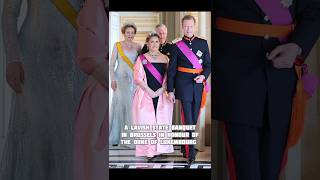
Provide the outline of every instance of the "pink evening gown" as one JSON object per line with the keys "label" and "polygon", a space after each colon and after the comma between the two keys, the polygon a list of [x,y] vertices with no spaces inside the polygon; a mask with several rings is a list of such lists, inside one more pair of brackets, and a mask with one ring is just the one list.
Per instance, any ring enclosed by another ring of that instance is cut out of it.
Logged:
{"label": "pink evening gown", "polygon": [[107,66],[108,48],[108,20],[106,12],[104,8],[104,4],[102,0],[87,0],[79,13],[77,21],[78,25],[78,37],[77,58],[77,62],[80,67],[89,77],[83,90],[80,103],[78,107],[75,124],[74,149],[74,180],[106,180],[107,162],[107,152],[108,104],[108,90],[97,81],[91,75],[98,64]]}
{"label": "pink evening gown", "polygon": [[[156,114],[155,111],[153,101],[151,97],[142,89],[138,85],[134,94],[132,106],[132,117],[133,125],[172,125],[173,105],[168,99],[164,93],[159,96],[158,100]],[[154,145],[150,144],[146,145],[136,145],[136,156],[142,156],[153,157],[160,154],[165,153],[170,153],[174,152],[173,145],[167,145],[158,143]],[[139,56],[136,62],[134,68],[134,83],[142,82],[147,84],[147,77],[142,63]],[[164,78],[164,83],[166,83],[166,75]],[[154,138],[159,141],[159,138]]]}

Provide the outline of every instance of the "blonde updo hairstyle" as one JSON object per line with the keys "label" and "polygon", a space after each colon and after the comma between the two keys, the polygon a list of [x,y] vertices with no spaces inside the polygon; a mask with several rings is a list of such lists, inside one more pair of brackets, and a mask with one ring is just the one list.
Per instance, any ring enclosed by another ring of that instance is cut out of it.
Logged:
{"label": "blonde updo hairstyle", "polygon": [[125,23],[121,28],[122,35],[123,34],[125,34],[126,29],[129,28],[133,28],[134,30],[134,34],[136,34],[137,30],[137,28],[135,24],[133,23]]}

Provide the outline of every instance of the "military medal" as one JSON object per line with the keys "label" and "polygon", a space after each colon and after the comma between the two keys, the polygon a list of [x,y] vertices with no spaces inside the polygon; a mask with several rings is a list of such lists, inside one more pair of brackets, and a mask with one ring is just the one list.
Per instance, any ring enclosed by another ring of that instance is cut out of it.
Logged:
{"label": "military medal", "polygon": [[282,0],[280,1],[282,5],[284,8],[288,8],[292,5],[293,1],[294,0]]}
{"label": "military medal", "polygon": [[198,50],[196,54],[198,57],[201,57],[203,53],[199,50]]}

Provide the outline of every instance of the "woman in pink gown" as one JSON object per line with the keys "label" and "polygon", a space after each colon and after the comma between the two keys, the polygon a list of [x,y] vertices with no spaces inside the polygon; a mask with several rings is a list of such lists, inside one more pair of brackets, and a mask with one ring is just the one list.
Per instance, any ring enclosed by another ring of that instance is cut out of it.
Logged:
{"label": "woman in pink gown", "polygon": [[108,83],[107,63],[108,51],[108,20],[103,0],[86,0],[83,8],[80,12],[77,19],[78,25],[78,37],[77,62],[81,69],[89,76],[83,91],[80,103],[78,108],[75,125],[74,148],[74,180],[101,180],[106,178],[107,158],[107,127],[108,93],[107,89]]}
{"label": "woman in pink gown", "polygon": [[[172,125],[173,103],[170,102],[166,95],[166,73],[168,61],[168,57],[159,52],[159,35],[155,33],[151,33],[146,39],[148,50],[150,51],[138,57],[134,67],[134,81],[137,86],[133,99],[132,110],[132,117],[133,125]],[[136,145],[136,156],[146,156],[150,160],[156,156],[165,153],[173,153],[173,145],[160,144],[158,136],[152,139],[154,140],[158,140],[158,143],[152,144]],[[156,130],[151,132],[157,132]]]}

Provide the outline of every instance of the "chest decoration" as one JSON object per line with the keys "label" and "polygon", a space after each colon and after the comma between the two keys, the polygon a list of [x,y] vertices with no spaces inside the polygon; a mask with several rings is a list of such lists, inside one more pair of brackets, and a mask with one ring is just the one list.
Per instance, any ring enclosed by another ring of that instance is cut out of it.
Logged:
{"label": "chest decoration", "polygon": [[203,53],[199,50],[198,50],[196,54],[198,57],[201,57]]}
{"label": "chest decoration", "polygon": [[284,8],[288,8],[293,4],[293,0],[282,0],[280,1],[281,3]]}

